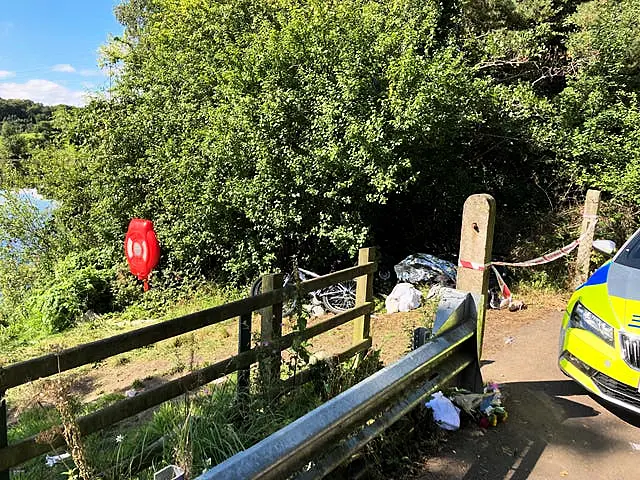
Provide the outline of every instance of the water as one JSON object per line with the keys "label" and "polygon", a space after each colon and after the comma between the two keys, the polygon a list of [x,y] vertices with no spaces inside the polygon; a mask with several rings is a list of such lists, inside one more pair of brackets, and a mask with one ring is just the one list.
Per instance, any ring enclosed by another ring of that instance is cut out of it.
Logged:
{"label": "water", "polygon": [[[44,221],[51,213],[55,207],[55,202],[46,199],[34,189],[22,189],[15,192],[18,198],[36,208],[40,212],[45,214],[40,217],[39,221]],[[0,246],[4,246],[8,243],[18,248],[28,242],[29,238],[8,238],[0,232]],[[7,191],[0,190],[0,206],[6,202]]]}

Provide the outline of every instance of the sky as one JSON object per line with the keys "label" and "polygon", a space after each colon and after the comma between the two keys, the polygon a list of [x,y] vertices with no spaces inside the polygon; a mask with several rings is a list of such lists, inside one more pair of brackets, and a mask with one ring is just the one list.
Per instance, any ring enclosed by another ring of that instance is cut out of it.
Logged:
{"label": "sky", "polygon": [[87,93],[98,91],[108,83],[108,75],[97,67],[98,49],[109,39],[109,34],[120,35],[122,30],[113,13],[113,8],[120,0],[0,0],[0,98],[17,98],[28,99],[48,105],[64,104],[84,105]]}

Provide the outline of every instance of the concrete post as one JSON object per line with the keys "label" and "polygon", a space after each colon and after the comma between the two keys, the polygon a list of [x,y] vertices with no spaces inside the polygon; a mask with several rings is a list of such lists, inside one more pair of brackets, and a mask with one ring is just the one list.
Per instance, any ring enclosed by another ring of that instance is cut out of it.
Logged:
{"label": "concrete post", "polygon": [[461,376],[461,383],[476,391],[482,388],[482,378],[480,372],[480,361],[482,353],[482,349],[488,288],[489,264],[491,260],[496,210],[496,203],[494,198],[487,194],[477,194],[469,197],[464,204],[463,213],[456,289],[480,295],[477,307],[477,323],[476,336],[477,364],[469,366]]}

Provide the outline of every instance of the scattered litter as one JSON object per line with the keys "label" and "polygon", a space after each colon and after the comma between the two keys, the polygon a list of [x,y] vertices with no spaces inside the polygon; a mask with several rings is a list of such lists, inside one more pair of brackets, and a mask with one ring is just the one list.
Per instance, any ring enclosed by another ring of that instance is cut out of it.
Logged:
{"label": "scattered litter", "polygon": [[563,477],[565,477],[569,475],[569,472],[565,470],[565,471],[560,472],[560,476]]}
{"label": "scattered litter", "polygon": [[71,457],[72,456],[68,453],[64,453],[62,454],[49,456],[51,455],[46,455],[45,460],[45,462],[46,466],[51,467]]}
{"label": "scattered litter", "polygon": [[158,471],[154,473],[154,480],[183,480],[185,475],[183,469],[175,465],[169,465]]}
{"label": "scattered litter", "polygon": [[527,309],[527,305],[521,300],[514,300],[508,307],[510,312],[513,312]]}
{"label": "scattered litter", "polygon": [[421,303],[421,292],[414,287],[409,283],[399,283],[394,287],[392,291],[385,300],[385,304],[387,313],[406,312],[418,308]]}
{"label": "scattered litter", "polygon": [[454,405],[450,399],[444,396],[442,392],[438,391],[432,395],[432,399],[424,405],[433,410],[433,417],[435,421],[442,429],[449,430],[457,430],[460,426],[460,409]]}
{"label": "scattered litter", "polygon": [[125,392],[125,397],[130,398],[135,397],[139,393],[138,391],[134,389],[130,389]]}
{"label": "scattered litter", "polygon": [[502,446],[502,449],[503,453],[509,456],[514,456],[514,450],[507,446]]}
{"label": "scattered litter", "polygon": [[485,386],[483,394],[473,393],[460,389],[456,389],[452,392],[451,397],[452,401],[466,413],[477,421],[478,425],[483,428],[493,427],[507,420],[508,415],[501,402],[502,395],[498,386],[495,382],[490,382]]}
{"label": "scattered litter", "polygon": [[639,451],[640,451],[640,444],[632,442],[629,442],[632,449],[632,450]]}
{"label": "scattered litter", "polygon": [[[457,273],[455,264],[429,254],[419,253],[410,255],[393,267],[399,281],[413,284],[424,283],[432,286],[427,298],[437,295],[440,287],[455,287]],[[489,279],[488,306],[493,309],[503,309],[508,308],[512,311],[524,310],[527,306],[521,301],[514,301],[512,294],[504,279],[507,272],[502,268],[492,265]],[[517,305],[514,310],[511,310],[513,304]]]}
{"label": "scattered litter", "polygon": [[456,268],[453,263],[428,254],[418,253],[409,256],[393,267],[400,282],[406,282],[414,284],[424,282],[430,284],[439,284],[447,286],[454,286],[456,278]]}
{"label": "scattered litter", "polygon": [[505,344],[512,344],[515,340],[515,338],[511,336],[505,338]]}

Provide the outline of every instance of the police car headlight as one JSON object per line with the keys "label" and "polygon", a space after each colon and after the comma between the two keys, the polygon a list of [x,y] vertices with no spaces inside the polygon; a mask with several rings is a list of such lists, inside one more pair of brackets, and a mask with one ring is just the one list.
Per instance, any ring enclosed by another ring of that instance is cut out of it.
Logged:
{"label": "police car headlight", "polygon": [[579,302],[576,302],[570,318],[570,327],[583,329],[593,333],[612,346],[614,345],[614,328],[608,324],[590,311]]}

